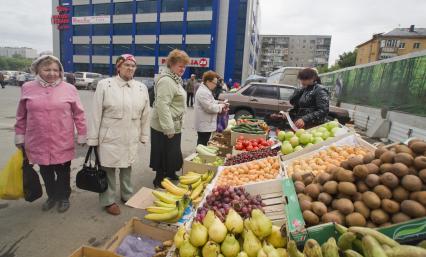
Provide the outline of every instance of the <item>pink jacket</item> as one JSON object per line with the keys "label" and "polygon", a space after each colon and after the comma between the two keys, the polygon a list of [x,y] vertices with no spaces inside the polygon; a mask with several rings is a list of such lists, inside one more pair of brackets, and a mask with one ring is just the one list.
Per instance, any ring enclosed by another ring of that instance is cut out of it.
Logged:
{"label": "pink jacket", "polygon": [[80,100],[78,92],[73,85],[63,82],[54,87],[42,87],[40,83],[35,80],[24,84],[21,91],[21,96],[17,111],[15,129],[15,144],[24,143],[27,155],[31,163],[35,164],[44,165],[61,164],[74,159],[74,125],[77,130],[79,143],[85,143],[87,131],[84,110]]}

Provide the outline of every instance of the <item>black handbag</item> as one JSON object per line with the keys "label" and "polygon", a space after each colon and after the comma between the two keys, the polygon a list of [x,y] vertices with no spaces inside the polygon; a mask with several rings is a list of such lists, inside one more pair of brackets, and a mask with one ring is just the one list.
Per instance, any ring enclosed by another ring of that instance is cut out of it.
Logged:
{"label": "black handbag", "polygon": [[24,148],[23,151],[24,158],[23,163],[23,183],[24,199],[29,202],[32,202],[36,200],[42,196],[42,194],[43,194],[39,176],[35,170],[34,171],[33,165],[30,164],[28,159],[26,156]]}
{"label": "black handbag", "polygon": [[[90,146],[87,153],[83,167],[77,174],[76,179],[76,186],[81,189],[89,191],[98,193],[102,193],[106,191],[108,187],[106,175],[105,171],[101,169],[100,163],[96,146]],[[94,151],[95,157],[95,163],[92,167],[91,157],[92,150]]]}

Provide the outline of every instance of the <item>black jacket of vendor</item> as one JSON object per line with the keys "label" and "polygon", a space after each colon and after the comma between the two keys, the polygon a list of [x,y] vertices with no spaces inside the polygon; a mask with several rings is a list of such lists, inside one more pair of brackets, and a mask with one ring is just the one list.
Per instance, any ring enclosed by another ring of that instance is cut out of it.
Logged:
{"label": "black jacket of vendor", "polygon": [[311,127],[316,126],[322,124],[326,122],[329,110],[329,95],[327,90],[321,85],[316,83],[316,84],[309,86],[305,88],[300,88],[296,90],[290,98],[290,102],[293,106],[289,113],[294,122],[298,119],[302,119],[305,123],[305,127]]}

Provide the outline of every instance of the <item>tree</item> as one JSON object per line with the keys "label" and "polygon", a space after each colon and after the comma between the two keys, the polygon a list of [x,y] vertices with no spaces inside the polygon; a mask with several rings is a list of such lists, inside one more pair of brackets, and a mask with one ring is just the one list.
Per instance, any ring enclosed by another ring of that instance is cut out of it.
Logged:
{"label": "tree", "polygon": [[329,69],[327,66],[323,66],[317,67],[319,74],[329,72],[348,67],[354,66],[356,62],[357,50],[355,49],[354,51],[346,52],[342,53],[344,54],[339,55],[339,59],[336,61],[334,65],[332,65]]}
{"label": "tree", "polygon": [[24,71],[28,71],[31,65],[32,61],[31,59],[23,58],[24,57],[17,55],[19,56],[9,57],[1,57],[0,55],[0,70],[13,70]]}

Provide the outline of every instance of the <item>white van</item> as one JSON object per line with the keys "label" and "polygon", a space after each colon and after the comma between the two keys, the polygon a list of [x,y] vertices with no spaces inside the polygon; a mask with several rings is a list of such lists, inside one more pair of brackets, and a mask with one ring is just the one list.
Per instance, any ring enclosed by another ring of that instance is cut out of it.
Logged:
{"label": "white van", "polygon": [[77,89],[91,89],[94,81],[95,79],[102,78],[102,74],[97,73],[85,72],[76,72],[74,73],[75,77],[75,85]]}
{"label": "white van", "polygon": [[304,69],[304,67],[283,67],[279,69],[272,72],[271,73],[267,79],[267,83],[282,84],[290,85],[294,86],[298,86],[298,81],[297,76],[299,72],[299,71]]}

